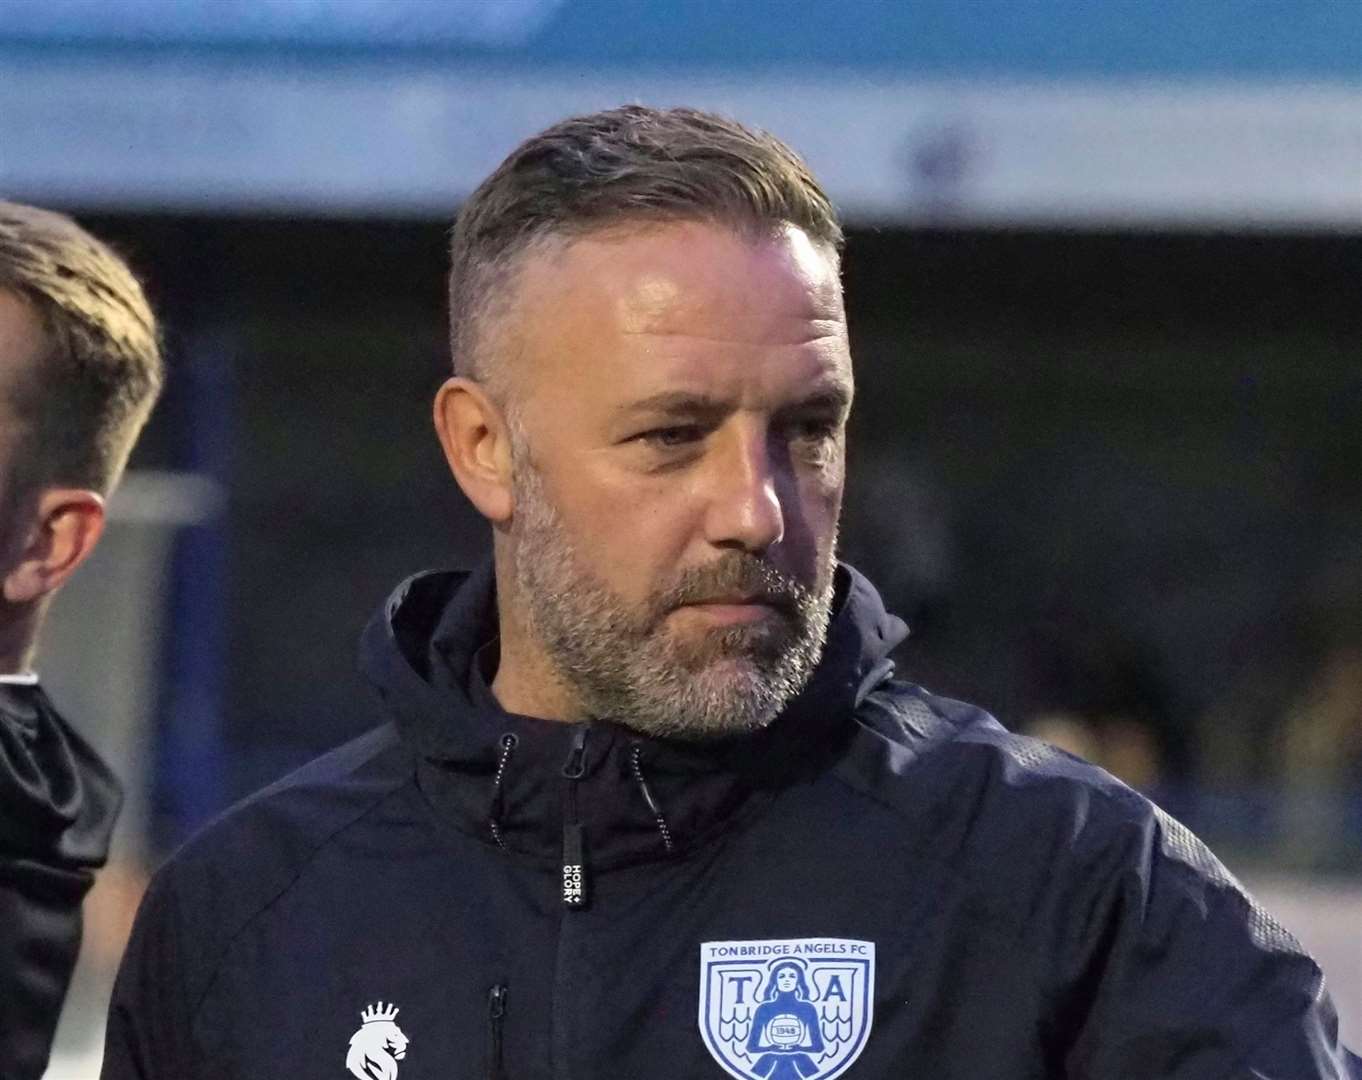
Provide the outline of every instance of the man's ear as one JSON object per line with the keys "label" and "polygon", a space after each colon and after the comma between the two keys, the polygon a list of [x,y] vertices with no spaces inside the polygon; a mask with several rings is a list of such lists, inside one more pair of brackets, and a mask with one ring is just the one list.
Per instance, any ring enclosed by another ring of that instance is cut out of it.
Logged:
{"label": "man's ear", "polygon": [[103,497],[94,491],[68,488],[47,488],[41,493],[32,519],[16,551],[16,558],[3,576],[3,599],[13,604],[23,604],[39,600],[59,589],[93,550],[102,534],[105,522],[105,506]]}
{"label": "man's ear", "polygon": [[436,430],[450,468],[461,488],[480,513],[495,525],[508,521],[513,511],[511,442],[509,429],[503,413],[479,383],[463,377],[452,377],[444,382],[437,393],[434,404],[434,419]]}

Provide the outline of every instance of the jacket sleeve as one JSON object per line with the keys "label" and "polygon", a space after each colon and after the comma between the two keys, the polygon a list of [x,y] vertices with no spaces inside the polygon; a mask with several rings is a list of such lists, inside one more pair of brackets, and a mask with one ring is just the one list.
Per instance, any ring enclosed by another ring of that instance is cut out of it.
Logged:
{"label": "jacket sleeve", "polygon": [[6,1080],[38,1080],[46,1066],[56,1025],[76,961],[82,934],[81,904],[92,883],[95,869],[103,864],[120,801],[119,787],[101,760],[36,693],[23,712],[0,707],[0,1060]]}
{"label": "jacket sleeve", "polygon": [[194,1080],[198,1075],[191,1032],[192,1010],[184,967],[183,935],[173,880],[164,871],[155,879],[142,902],[115,983],[108,1014],[101,1080]]}
{"label": "jacket sleeve", "polygon": [[173,877],[163,868],[142,900],[109,1002],[109,1022],[105,1029],[104,1064],[99,1072],[100,1080],[194,1080],[200,1073],[193,1047],[193,1004],[185,967],[184,936]]}
{"label": "jacket sleeve", "polygon": [[82,929],[80,903],[92,881],[92,874],[39,861],[0,854],[0,1055],[6,1080],[39,1080],[46,1066],[55,1029],[79,949]]}
{"label": "jacket sleeve", "polygon": [[1112,1077],[1128,1080],[1362,1080],[1362,1071],[1339,1042],[1337,1017],[1319,968],[1294,938],[1255,903],[1201,842],[1177,822],[1153,808],[1140,827],[1108,857],[1116,862],[1088,879],[1107,881],[1099,898],[1075,906],[1069,955],[1081,958],[1070,971],[1076,1033],[1066,1058],[1066,1076],[1085,1080]]}

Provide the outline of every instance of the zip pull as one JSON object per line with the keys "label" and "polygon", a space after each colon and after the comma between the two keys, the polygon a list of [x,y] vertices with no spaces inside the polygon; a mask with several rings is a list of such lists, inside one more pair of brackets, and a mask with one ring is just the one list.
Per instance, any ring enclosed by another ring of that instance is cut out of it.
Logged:
{"label": "zip pull", "polygon": [[564,822],[564,836],[562,878],[562,901],[568,908],[582,908],[586,903],[586,870],[584,856],[583,829],[579,822]]}
{"label": "zip pull", "polygon": [[504,1080],[503,1061],[503,1021],[506,1011],[507,989],[505,985],[497,984],[490,989],[488,1003],[489,1027],[489,1052],[487,1074],[488,1080]]}
{"label": "zip pull", "polygon": [[574,732],[569,754],[562,771],[563,776],[571,780],[579,780],[585,773],[585,755],[586,743],[589,729],[584,725],[579,725]]}
{"label": "zip pull", "polygon": [[585,753],[588,730],[584,724],[575,731],[567,760],[562,771],[567,782],[564,795],[564,820],[562,874],[562,901],[566,907],[576,909],[584,907],[587,899],[587,876],[584,846],[584,831],[579,819],[577,800],[577,784],[585,772]]}

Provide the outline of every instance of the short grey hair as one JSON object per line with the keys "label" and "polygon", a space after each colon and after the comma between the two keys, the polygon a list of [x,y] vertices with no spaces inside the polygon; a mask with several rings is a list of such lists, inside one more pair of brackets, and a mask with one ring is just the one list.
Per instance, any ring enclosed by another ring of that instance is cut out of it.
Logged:
{"label": "short grey hair", "polygon": [[550,239],[572,239],[613,226],[674,221],[707,221],[759,236],[793,224],[836,255],[841,249],[844,234],[832,202],[797,153],[775,137],[713,113],[687,108],[658,109],[632,105],[563,120],[521,144],[464,202],[452,230],[449,290],[451,349],[456,373],[489,383],[496,381],[487,359],[488,324],[505,303],[522,255]]}

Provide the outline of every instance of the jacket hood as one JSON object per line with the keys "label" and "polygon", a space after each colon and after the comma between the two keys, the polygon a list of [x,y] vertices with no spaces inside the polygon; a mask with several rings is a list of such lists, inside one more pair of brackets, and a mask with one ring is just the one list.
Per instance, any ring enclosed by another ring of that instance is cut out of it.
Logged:
{"label": "jacket hood", "polygon": [[361,645],[361,668],[388,708],[401,738],[417,755],[420,784],[442,815],[514,852],[544,856],[558,853],[565,810],[561,790],[566,778],[580,782],[572,787],[598,866],[678,849],[700,841],[755,793],[777,789],[803,771],[829,763],[828,743],[851,734],[855,706],[894,671],[888,655],[908,634],[904,622],[886,612],[878,593],[862,575],[843,563],[836,571],[836,600],[823,655],[805,690],[768,727],[752,734],[704,742],[655,739],[603,720],[576,725],[511,714],[500,708],[476,668],[478,651],[496,637],[495,577],[490,560],[472,572],[436,571],[416,575],[400,584],[366,628]]}

